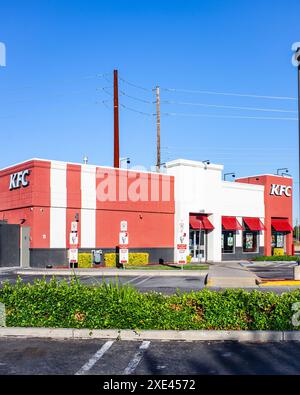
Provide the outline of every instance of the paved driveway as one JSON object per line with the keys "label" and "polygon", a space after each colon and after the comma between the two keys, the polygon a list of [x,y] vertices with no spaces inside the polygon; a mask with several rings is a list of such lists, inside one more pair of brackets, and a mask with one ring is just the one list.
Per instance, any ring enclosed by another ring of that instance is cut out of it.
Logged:
{"label": "paved driveway", "polygon": [[290,262],[266,262],[260,263],[256,262],[252,265],[247,265],[247,268],[253,272],[259,277],[265,279],[293,279],[293,269],[296,265],[296,263]]}
{"label": "paved driveway", "polygon": [[17,339],[1,338],[0,343],[0,374],[5,375],[23,374],[48,375],[52,374],[57,375],[63,374],[76,375],[112,375],[177,374],[242,375],[271,374],[275,375],[300,374],[300,342],[266,343],[257,344],[253,343],[224,342],[144,341],[69,340]]}

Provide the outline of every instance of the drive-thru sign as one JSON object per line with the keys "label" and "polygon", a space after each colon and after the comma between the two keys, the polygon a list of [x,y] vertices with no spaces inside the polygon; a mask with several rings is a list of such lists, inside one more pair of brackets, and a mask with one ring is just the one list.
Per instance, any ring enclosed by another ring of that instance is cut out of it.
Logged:
{"label": "drive-thru sign", "polygon": [[119,263],[124,265],[128,263],[129,257],[128,247],[129,241],[128,228],[127,221],[121,221],[120,224],[120,230],[121,230],[119,234]]}

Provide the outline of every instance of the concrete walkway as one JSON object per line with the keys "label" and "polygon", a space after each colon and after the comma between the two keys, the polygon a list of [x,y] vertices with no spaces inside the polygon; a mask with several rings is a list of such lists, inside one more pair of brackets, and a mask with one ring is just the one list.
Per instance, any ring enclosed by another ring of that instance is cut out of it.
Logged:
{"label": "concrete walkway", "polygon": [[252,272],[247,269],[247,267],[241,265],[240,262],[233,261],[231,262],[223,262],[218,264],[214,264],[210,265],[209,271],[207,279],[207,287],[237,288],[257,287],[260,281],[259,277]]}

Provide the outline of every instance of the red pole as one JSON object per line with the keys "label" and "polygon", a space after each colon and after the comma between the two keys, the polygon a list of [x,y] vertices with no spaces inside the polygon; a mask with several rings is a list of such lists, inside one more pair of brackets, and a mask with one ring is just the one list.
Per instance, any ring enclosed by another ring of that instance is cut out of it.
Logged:
{"label": "red pole", "polygon": [[118,71],[114,69],[114,166],[115,168],[119,168],[119,113],[118,92]]}

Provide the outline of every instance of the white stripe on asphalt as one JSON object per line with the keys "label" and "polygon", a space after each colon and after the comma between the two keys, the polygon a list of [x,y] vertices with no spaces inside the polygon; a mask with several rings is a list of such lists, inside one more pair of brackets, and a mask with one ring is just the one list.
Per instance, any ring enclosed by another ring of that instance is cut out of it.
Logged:
{"label": "white stripe on asphalt", "polygon": [[146,349],[148,349],[149,345],[150,345],[150,341],[143,341],[142,345],[140,346],[138,351],[134,356],[132,360],[131,360],[126,368],[123,373],[124,375],[128,375],[133,374],[141,360]]}
{"label": "white stripe on asphalt", "polygon": [[134,284],[135,286],[140,285],[145,282],[152,278],[154,276],[150,276],[146,278],[147,279],[142,280],[137,283]]}
{"label": "white stripe on asphalt", "polygon": [[140,276],[136,276],[132,279],[128,281],[124,282],[124,284],[128,284],[140,278],[142,275],[138,275]]}
{"label": "white stripe on asphalt", "polygon": [[76,372],[75,375],[83,375],[91,369],[102,357],[109,349],[112,345],[115,342],[113,341],[107,341],[92,357],[88,362],[81,367],[81,369]]}

